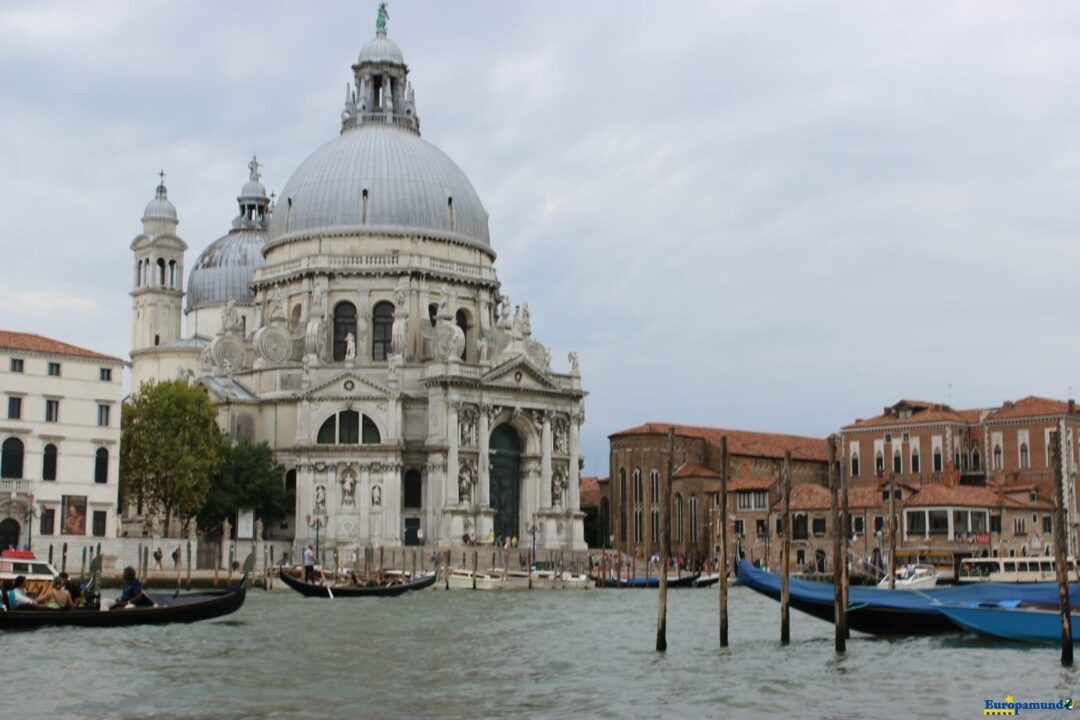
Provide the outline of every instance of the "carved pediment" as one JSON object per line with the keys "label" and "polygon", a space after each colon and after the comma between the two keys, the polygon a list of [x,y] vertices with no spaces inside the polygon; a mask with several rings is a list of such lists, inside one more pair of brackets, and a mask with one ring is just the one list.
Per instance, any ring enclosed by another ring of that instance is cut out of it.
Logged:
{"label": "carved pediment", "polygon": [[554,390],[558,388],[549,380],[546,372],[526,357],[522,356],[510,360],[494,368],[482,377],[484,383],[509,387]]}
{"label": "carved pediment", "polygon": [[382,398],[390,397],[393,393],[387,388],[352,372],[345,372],[313,387],[307,395],[308,399],[354,397],[370,397],[374,396]]}

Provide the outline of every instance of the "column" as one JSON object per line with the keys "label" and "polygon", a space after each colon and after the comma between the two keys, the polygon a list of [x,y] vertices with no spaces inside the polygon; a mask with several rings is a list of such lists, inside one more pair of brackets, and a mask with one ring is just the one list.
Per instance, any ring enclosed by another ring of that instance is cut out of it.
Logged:
{"label": "column", "polygon": [[390,463],[383,466],[383,493],[382,497],[384,514],[384,524],[383,531],[386,542],[393,547],[403,545],[403,541],[401,517],[401,499],[402,469],[399,463]]}
{"label": "column", "polygon": [[450,402],[448,406],[447,428],[448,426],[447,478],[446,487],[447,505],[457,505],[460,501],[458,484],[459,470],[459,464],[458,445],[459,441],[458,418],[458,412],[461,406],[461,402]]}
{"label": "column", "polygon": [[479,414],[478,447],[478,500],[477,505],[482,508],[490,508],[490,464],[489,435],[489,417],[490,405],[481,405]]}
{"label": "column", "polygon": [[552,445],[551,412],[543,411],[543,418],[541,440],[541,491],[540,495],[541,509],[550,509],[552,502],[551,487],[552,465]]}
{"label": "column", "polygon": [[582,417],[577,411],[570,415],[569,428],[569,446],[570,456],[569,479],[569,501],[568,508],[573,512],[580,511],[580,492],[579,427]]}

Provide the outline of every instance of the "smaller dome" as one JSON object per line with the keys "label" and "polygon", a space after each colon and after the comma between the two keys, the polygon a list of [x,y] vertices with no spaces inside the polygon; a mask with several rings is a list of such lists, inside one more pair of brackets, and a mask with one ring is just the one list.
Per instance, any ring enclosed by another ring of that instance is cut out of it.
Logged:
{"label": "smaller dome", "polygon": [[371,40],[364,45],[359,54],[357,64],[376,62],[383,62],[404,65],[403,55],[400,49],[393,41],[389,40],[384,32],[380,32]]}
{"label": "smaller dome", "polygon": [[152,220],[165,220],[178,221],[177,211],[174,205],[168,200],[166,188],[162,182],[157,188],[154,199],[146,206],[143,217],[143,221]]}
{"label": "smaller dome", "polygon": [[264,185],[256,179],[252,179],[243,186],[240,197],[247,198],[266,198],[267,194]]}
{"label": "smaller dome", "polygon": [[268,233],[261,229],[239,229],[234,230],[210,244],[199,256],[189,278],[187,293],[187,310],[194,310],[202,307],[225,304],[231,300],[240,303],[251,303],[255,299],[250,286],[255,270],[265,264],[261,249],[268,239]]}

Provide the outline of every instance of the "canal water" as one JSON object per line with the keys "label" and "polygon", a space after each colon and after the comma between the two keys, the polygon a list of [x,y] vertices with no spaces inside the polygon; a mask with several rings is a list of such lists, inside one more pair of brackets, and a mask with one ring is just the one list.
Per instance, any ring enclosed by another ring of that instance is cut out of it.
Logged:
{"label": "canal water", "polygon": [[234,616],[201,624],[125,629],[54,629],[4,634],[0,705],[8,716],[23,718],[499,718],[800,718],[981,717],[986,700],[1048,701],[1080,694],[1080,671],[1061,669],[1056,648],[998,645],[969,636],[884,640],[854,634],[845,657],[834,656],[832,626],[793,611],[791,646],[779,646],[778,604],[741,587],[731,589],[729,649],[718,649],[716,590],[680,590],[669,593],[669,652],[655,654],[656,591],[421,592],[394,599],[305,599],[294,593],[252,591],[245,606]]}

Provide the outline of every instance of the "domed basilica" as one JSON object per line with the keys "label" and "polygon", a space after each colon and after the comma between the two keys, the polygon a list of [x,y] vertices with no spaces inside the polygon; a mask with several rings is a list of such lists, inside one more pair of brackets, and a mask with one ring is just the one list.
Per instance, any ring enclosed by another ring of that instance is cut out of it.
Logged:
{"label": "domed basilica", "polygon": [[183,377],[206,388],[220,409],[220,421],[234,436],[269,442],[288,471],[283,481],[295,495],[295,516],[268,531],[268,536],[306,543],[319,530],[324,546],[347,548],[425,543],[448,547],[470,538],[515,537],[547,549],[585,549],[579,500],[579,429],[585,415],[577,356],[571,352],[565,371],[553,369],[548,349],[533,338],[528,304],[514,305],[497,279],[486,211],[467,177],[449,157],[421,137],[414,93],[400,48],[388,38],[382,10],[376,36],[361,49],[347,90],[340,135],[313,152],[293,174],[274,203],[268,197],[253,158],[231,230],[201,252],[183,290],[185,242],[177,235],[178,216],[162,181],[142,218],[143,230],[130,245],[134,255],[132,391],[146,380]]}

